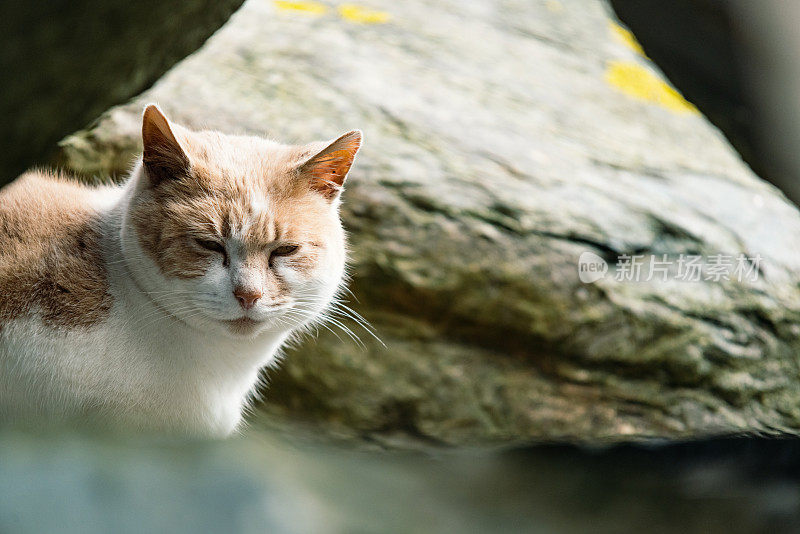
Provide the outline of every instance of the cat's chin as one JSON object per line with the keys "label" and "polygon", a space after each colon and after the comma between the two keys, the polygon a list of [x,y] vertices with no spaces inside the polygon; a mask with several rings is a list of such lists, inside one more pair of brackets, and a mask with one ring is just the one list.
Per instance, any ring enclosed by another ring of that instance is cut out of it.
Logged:
{"label": "cat's chin", "polygon": [[247,317],[243,317],[232,320],[223,320],[221,322],[229,333],[237,337],[252,337],[259,333],[263,328],[267,322],[257,320]]}
{"label": "cat's chin", "polygon": [[286,325],[281,324],[280,329],[277,325],[274,317],[254,318],[246,316],[233,319],[223,319],[208,315],[203,317],[193,317],[183,321],[189,326],[206,334],[242,340],[253,339],[265,333],[270,332],[274,333],[287,329]]}

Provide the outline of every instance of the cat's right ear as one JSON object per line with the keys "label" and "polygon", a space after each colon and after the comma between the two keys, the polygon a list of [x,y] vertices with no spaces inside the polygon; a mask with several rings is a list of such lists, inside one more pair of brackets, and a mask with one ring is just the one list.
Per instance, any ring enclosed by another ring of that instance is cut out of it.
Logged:
{"label": "cat's right ear", "polygon": [[189,170],[189,159],[177,140],[166,117],[155,104],[149,104],[144,110],[142,123],[143,159],[144,167],[151,184],[155,185],[166,179],[172,178],[183,175]]}

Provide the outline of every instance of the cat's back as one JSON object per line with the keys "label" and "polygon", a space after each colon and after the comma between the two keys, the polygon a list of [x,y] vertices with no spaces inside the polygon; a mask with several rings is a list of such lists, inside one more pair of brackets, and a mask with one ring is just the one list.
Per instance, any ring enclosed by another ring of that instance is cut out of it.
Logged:
{"label": "cat's back", "polygon": [[0,191],[0,295],[0,327],[18,317],[37,314],[45,325],[55,327],[89,326],[103,319],[109,312],[111,304],[102,251],[100,202],[105,195],[104,190],[85,186],[69,179],[41,172],[28,172]]}

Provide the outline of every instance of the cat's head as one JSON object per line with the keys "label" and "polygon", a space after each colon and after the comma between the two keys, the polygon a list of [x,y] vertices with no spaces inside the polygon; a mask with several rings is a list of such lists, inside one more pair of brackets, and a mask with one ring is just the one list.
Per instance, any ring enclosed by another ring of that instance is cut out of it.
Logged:
{"label": "cat's head", "polygon": [[130,252],[140,284],[161,307],[192,326],[226,335],[252,337],[264,331],[282,331],[313,320],[335,295],[344,275],[345,240],[338,213],[339,198],[345,179],[361,143],[361,131],[352,131],[333,141],[299,145],[283,145],[258,137],[224,135],[213,131],[192,131],[172,123],[152,104],[144,110],[142,133],[144,149],[142,163],[128,209],[125,228],[132,236],[136,250]]}

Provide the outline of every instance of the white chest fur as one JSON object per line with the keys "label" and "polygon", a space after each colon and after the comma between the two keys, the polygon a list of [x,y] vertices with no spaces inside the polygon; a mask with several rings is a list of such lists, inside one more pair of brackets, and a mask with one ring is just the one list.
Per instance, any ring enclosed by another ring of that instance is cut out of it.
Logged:
{"label": "white chest fur", "polygon": [[35,317],[19,318],[4,326],[0,335],[0,413],[4,419],[83,419],[138,430],[164,431],[200,435],[227,435],[238,426],[249,395],[257,383],[260,368],[271,363],[286,334],[264,335],[245,342],[204,335],[162,312],[154,306],[142,307],[142,303],[118,299],[107,321],[90,328],[67,331],[50,329]]}

